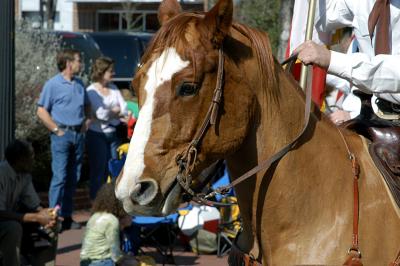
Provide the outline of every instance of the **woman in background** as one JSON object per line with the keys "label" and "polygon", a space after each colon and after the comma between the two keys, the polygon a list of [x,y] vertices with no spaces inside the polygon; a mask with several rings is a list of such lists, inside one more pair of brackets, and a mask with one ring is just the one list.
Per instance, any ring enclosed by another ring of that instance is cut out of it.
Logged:
{"label": "woman in background", "polygon": [[89,160],[90,174],[90,199],[94,199],[99,188],[106,182],[108,174],[108,161],[112,158],[117,160],[117,148],[121,142],[117,135],[117,128],[120,124],[122,118],[128,115],[127,105],[119,90],[112,81],[114,73],[114,61],[106,57],[99,57],[92,66],[92,73],[91,78],[93,83],[87,88],[87,93],[91,109],[91,118],[87,135],[87,144]]}

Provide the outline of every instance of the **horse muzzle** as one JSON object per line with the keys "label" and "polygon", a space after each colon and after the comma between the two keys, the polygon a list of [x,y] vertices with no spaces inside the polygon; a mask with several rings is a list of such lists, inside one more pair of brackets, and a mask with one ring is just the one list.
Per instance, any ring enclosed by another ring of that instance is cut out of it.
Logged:
{"label": "horse muzzle", "polygon": [[172,185],[164,197],[159,190],[159,186],[154,180],[150,179],[143,179],[137,183],[132,186],[129,190],[129,196],[121,199],[124,209],[128,214],[132,215],[155,216],[165,216],[171,213],[176,210],[180,203],[181,186],[176,182]]}

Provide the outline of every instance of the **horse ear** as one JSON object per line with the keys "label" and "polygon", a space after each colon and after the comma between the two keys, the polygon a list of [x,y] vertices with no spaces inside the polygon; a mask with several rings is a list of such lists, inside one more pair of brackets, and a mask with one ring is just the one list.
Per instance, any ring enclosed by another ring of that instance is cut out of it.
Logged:
{"label": "horse ear", "polygon": [[158,9],[158,18],[160,25],[162,25],[172,18],[174,17],[181,12],[182,12],[182,10],[181,6],[177,0],[163,0]]}
{"label": "horse ear", "polygon": [[215,47],[220,47],[225,36],[227,35],[232,24],[233,14],[233,4],[232,0],[219,0],[217,4],[208,12],[206,13],[205,18],[205,22],[208,28],[214,30],[213,35],[211,41]]}

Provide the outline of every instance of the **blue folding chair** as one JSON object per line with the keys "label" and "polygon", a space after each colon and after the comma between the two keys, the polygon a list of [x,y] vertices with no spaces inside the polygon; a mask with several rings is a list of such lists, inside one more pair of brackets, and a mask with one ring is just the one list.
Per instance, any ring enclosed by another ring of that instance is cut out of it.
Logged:
{"label": "blue folding chair", "polygon": [[164,217],[138,216],[132,216],[132,225],[129,230],[129,235],[132,245],[134,254],[143,253],[145,253],[141,247],[146,246],[150,246],[156,248],[157,252],[162,256],[163,261],[163,265],[167,263],[170,264],[175,264],[173,254],[174,243],[177,236],[176,234],[178,215],[179,214],[175,213]]}

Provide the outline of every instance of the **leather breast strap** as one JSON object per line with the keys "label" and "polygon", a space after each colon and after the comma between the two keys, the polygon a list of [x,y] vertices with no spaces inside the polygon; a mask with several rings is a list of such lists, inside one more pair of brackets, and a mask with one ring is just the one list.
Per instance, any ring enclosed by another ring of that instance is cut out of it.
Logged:
{"label": "leather breast strap", "polygon": [[[352,245],[348,251],[348,257],[346,261],[343,265],[346,266],[362,266],[361,257],[361,253],[359,247],[359,236],[358,232],[359,224],[359,189],[358,182],[360,171],[360,167],[356,158],[354,154],[350,150],[347,142],[340,128],[338,128],[341,137],[346,147],[349,158],[352,162],[353,182],[353,226]],[[388,265],[390,266],[400,266],[400,251],[399,251],[395,260]]]}
{"label": "leather breast strap", "polygon": [[343,265],[348,266],[362,266],[361,257],[361,253],[359,247],[359,236],[358,232],[359,222],[359,189],[358,182],[360,171],[360,167],[356,158],[354,154],[350,150],[347,142],[343,135],[343,133],[339,127],[338,130],[347,150],[349,161],[350,159],[352,163],[353,183],[353,227],[352,240],[352,244],[348,251],[348,257],[346,261]]}

